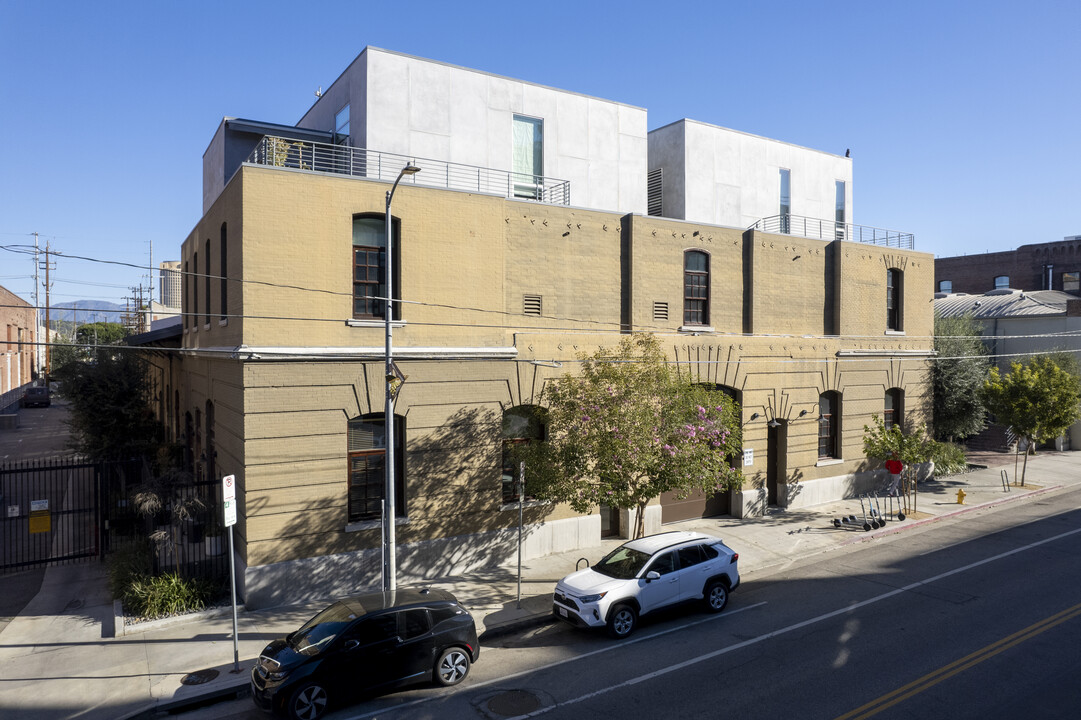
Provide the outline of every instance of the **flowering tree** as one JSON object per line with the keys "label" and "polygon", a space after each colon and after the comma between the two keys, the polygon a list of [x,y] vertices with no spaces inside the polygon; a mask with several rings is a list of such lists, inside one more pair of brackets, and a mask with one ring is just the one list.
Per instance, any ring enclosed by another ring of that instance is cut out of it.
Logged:
{"label": "flowering tree", "polygon": [[547,441],[518,448],[521,459],[526,460],[529,492],[536,497],[567,503],[583,514],[601,504],[636,509],[635,538],[644,534],[644,511],[650,500],[673,490],[682,498],[697,489],[711,493],[741,486],[742,474],[732,461],[741,444],[738,406],[724,393],[680,379],[669,367],[657,339],[651,335],[637,334],[624,338],[614,352],[601,348],[592,357],[581,353],[582,374],[565,376],[545,389],[543,399],[548,411]]}

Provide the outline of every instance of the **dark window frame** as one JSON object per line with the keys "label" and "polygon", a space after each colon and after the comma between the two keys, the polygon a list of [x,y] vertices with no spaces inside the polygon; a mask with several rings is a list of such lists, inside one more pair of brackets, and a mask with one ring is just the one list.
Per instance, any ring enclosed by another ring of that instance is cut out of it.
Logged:
{"label": "dark window frame", "polygon": [[[385,497],[385,432],[383,436],[384,446],[353,450],[348,448],[348,426],[357,423],[369,424],[384,427],[384,413],[372,413],[349,419],[347,427],[347,466],[346,470],[347,486],[347,521],[351,523],[382,519],[382,501]],[[395,460],[395,517],[406,517],[406,485],[404,456],[406,424],[404,416],[394,415]],[[382,478],[379,483],[355,482],[354,460],[362,458],[379,458],[384,458],[379,466],[378,477]],[[373,487],[378,489],[374,492],[370,491]]]}
{"label": "dark window frame", "polygon": [[830,391],[820,394],[819,405],[818,456],[819,460],[841,459],[840,448],[841,398],[840,393]]}
{"label": "dark window frame", "polygon": [[204,292],[205,296],[204,321],[204,325],[209,325],[211,316],[211,285],[210,281],[211,275],[210,239],[206,238],[204,248],[204,263],[205,267],[204,278]]}
{"label": "dark window frame", "polygon": [[[380,286],[386,287],[386,247],[351,244],[351,273],[353,290],[352,317],[359,320],[385,320],[385,301],[374,299],[385,295],[385,291],[379,291]],[[392,215],[391,222],[392,226],[393,278],[391,298],[396,301],[401,301],[401,244],[400,221]],[[377,220],[385,228],[386,214],[368,213],[353,215],[353,224],[360,220]],[[400,321],[402,317],[401,302],[396,302],[391,305],[393,312],[392,321]],[[361,267],[365,268],[365,280],[357,281],[358,271]],[[373,281],[369,278],[369,269],[375,269],[377,278]],[[358,264],[358,253],[364,253],[365,265]],[[364,294],[357,294],[361,286],[370,290]],[[371,253],[376,253],[375,264],[371,264]]]}
{"label": "dark window frame", "polygon": [[[710,286],[711,282],[710,265],[711,258],[708,252],[698,249],[684,250],[683,277],[683,326],[708,326],[710,321]],[[705,270],[689,269],[690,259],[701,257],[704,261]]]}
{"label": "dark window frame", "polygon": [[[547,427],[546,410],[541,406],[527,404],[510,407],[504,410],[502,432],[501,490],[503,504],[519,503],[518,482],[518,469],[510,449],[517,445],[527,445],[534,442],[544,442],[547,438]],[[507,419],[514,416],[526,417],[529,434],[508,435]],[[535,500],[526,490],[523,500],[527,502]]]}
{"label": "dark window frame", "polygon": [[886,303],[886,330],[898,332],[903,331],[903,271],[896,268],[889,268],[887,272],[886,285],[887,292]]}
{"label": "dark window frame", "polygon": [[219,282],[220,296],[220,320],[225,322],[228,318],[227,266],[228,265],[227,256],[227,223],[223,222],[220,229],[220,268],[219,272],[220,278]]}
{"label": "dark window frame", "polygon": [[895,425],[903,429],[904,415],[904,390],[895,387],[887,390],[884,396],[883,422],[886,430],[890,429]]}

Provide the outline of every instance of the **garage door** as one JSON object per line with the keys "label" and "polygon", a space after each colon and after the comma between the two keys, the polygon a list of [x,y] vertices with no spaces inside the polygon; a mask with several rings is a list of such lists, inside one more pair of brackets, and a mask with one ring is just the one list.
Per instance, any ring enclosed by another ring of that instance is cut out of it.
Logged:
{"label": "garage door", "polygon": [[662,509],[662,523],[670,523],[693,519],[730,514],[731,491],[716,493],[709,497],[701,490],[692,492],[687,498],[681,500],[676,498],[676,493],[663,493],[660,498]]}

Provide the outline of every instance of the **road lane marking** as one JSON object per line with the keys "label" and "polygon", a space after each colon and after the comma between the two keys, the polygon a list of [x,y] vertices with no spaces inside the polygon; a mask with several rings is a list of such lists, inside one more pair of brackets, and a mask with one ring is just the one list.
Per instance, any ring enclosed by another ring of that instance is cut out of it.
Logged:
{"label": "road lane marking", "polygon": [[[581,696],[553,704],[524,715],[513,717],[506,720],[524,720],[542,715],[550,711],[582,702],[616,690],[651,680],[685,668],[804,628],[854,611],[941,580],[1022,552],[1081,533],[1081,528],[1072,530],[1025,545],[904,586],[882,594],[738,643],[692,658]],[[624,641],[618,644],[499,678],[469,685],[464,692],[509,680],[624,647],[720,617],[727,617],[739,611],[734,611],[726,614],[717,615],[695,623]],[[391,707],[350,716],[348,720],[361,720],[384,713],[388,715],[396,711],[437,699],[437,697],[419,699]],[[740,610],[746,610],[765,604],[760,603]]]}
{"label": "road lane marking", "polygon": [[[760,602],[748,606],[730,610],[720,614],[714,614],[702,619],[676,626],[668,629],[640,635],[573,657],[560,659],[544,665],[520,671],[512,674],[470,684],[461,690],[469,691],[510,680],[533,673],[545,670],[574,661],[617,650],[626,646],[649,640],[704,623],[727,617],[764,606],[767,602]],[[346,720],[359,720],[376,716],[380,713],[394,711],[439,699],[435,697],[425,697],[382,709],[348,717]]]}
{"label": "road lane marking", "polygon": [[575,704],[627,687],[651,680],[685,668],[818,623],[830,619],[850,613],[855,610],[992,562],[1080,533],[1081,527],[1001,553],[905,586],[824,614],[730,646],[686,660],[590,693],[545,707],[524,715],[517,716],[507,720],[524,720],[542,715],[552,710]]}
{"label": "road lane marking", "polygon": [[1056,626],[1081,615],[1081,603],[1012,634],[930,673],[920,678],[836,718],[835,720],[862,720],[873,716],[940,683],[945,680],[1027,640],[1031,639]]}

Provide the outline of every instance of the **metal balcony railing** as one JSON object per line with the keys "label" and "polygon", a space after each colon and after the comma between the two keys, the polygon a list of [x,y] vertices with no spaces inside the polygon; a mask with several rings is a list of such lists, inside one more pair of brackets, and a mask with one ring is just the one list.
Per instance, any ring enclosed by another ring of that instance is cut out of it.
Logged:
{"label": "metal balcony railing", "polygon": [[420,173],[401,178],[403,184],[486,193],[563,205],[570,205],[570,182],[542,176],[528,175],[430,159],[401,155],[342,145],[309,142],[274,136],[264,136],[248,158],[246,163],[322,173],[332,173],[393,182],[402,168],[409,164],[421,167]]}
{"label": "metal balcony railing", "polygon": [[840,223],[828,220],[791,215],[778,215],[760,219],[750,229],[779,234],[797,235],[808,238],[827,240],[842,240],[908,249],[914,249],[914,234],[906,233],[847,223]]}

